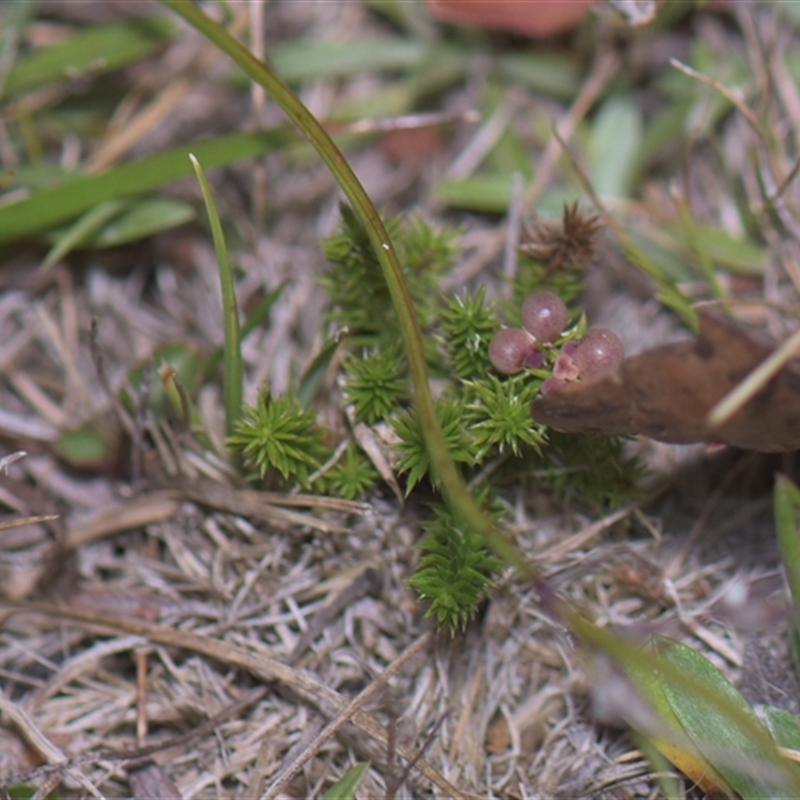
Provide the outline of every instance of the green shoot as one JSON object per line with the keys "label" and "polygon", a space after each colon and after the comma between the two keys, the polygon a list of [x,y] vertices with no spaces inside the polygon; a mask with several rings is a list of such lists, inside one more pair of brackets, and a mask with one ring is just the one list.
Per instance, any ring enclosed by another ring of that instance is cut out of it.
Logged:
{"label": "green shoot", "polygon": [[332,495],[350,500],[354,500],[362,496],[375,485],[379,477],[377,471],[361,450],[351,443],[337,462],[324,476],[324,485]]}
{"label": "green shoot", "polygon": [[190,153],[189,157],[200,184],[209,219],[218,264],[222,294],[224,330],[224,374],[223,389],[226,420],[226,431],[229,436],[233,433],[235,425],[241,415],[243,392],[243,373],[241,351],[241,340],[239,326],[239,315],[234,288],[232,274],[222,227],[210,187],[200,163],[194,155]]}
{"label": "green shoot", "polygon": [[406,363],[397,347],[384,350],[374,349],[363,352],[359,355],[350,354],[345,360],[344,367],[346,375],[345,394],[348,403],[353,404],[356,419],[371,424],[386,418],[401,405],[406,403],[409,398],[409,392]]}
{"label": "green shoot", "polygon": [[[463,628],[476,609],[478,603],[492,585],[492,576],[498,574],[502,566],[501,562],[489,552],[480,537],[473,531],[460,527],[452,514],[444,506],[438,505],[433,508],[434,516],[423,526],[427,534],[418,547],[424,552],[419,568],[409,582],[430,605],[427,614],[436,617],[439,624],[454,628]],[[492,510],[492,516],[498,520],[502,512],[496,505]]]}
{"label": "green shoot", "polygon": [[[432,470],[432,465],[421,424],[416,411],[412,409],[402,411],[391,418],[391,423],[400,440],[397,446],[399,457],[396,467],[401,474],[406,473],[406,495],[410,492],[423,477],[428,476],[434,486],[439,486],[436,474]],[[451,456],[455,461],[468,464],[474,463],[474,455],[470,440],[464,426],[464,406],[457,398],[443,398],[435,402],[436,415]]]}
{"label": "green shoot", "polygon": [[236,423],[234,432],[228,439],[228,444],[241,452],[247,465],[257,470],[261,479],[276,471],[286,483],[295,482],[306,488],[310,485],[310,475],[322,465],[329,452],[323,441],[323,432],[317,427],[314,412],[302,408],[298,399],[288,395],[275,398],[266,393],[255,407],[245,406],[243,418]]}

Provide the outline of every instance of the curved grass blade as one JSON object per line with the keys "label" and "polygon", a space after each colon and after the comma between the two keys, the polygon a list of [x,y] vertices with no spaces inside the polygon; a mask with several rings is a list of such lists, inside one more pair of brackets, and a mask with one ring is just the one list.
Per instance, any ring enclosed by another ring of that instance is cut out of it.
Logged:
{"label": "curved grass blade", "polygon": [[199,181],[209,219],[218,263],[222,294],[224,327],[223,386],[224,403],[226,418],[226,431],[229,436],[234,433],[236,423],[241,417],[243,397],[243,374],[238,309],[231,270],[224,235],[212,193],[201,164],[193,154],[188,155]]}
{"label": "curved grass blade", "polygon": [[264,88],[290,118],[305,134],[333,174],[368,233],[370,241],[381,267],[398,316],[410,369],[417,407],[434,472],[440,481],[446,498],[463,523],[480,532],[493,550],[529,578],[533,577],[532,569],[509,539],[494,526],[470,494],[449,453],[436,417],[429,385],[420,326],[397,256],[387,231],[374,205],[343,155],[321,125],[291,90],[272,70],[193,3],[182,0],[161,0],[223,51],[252,79]]}

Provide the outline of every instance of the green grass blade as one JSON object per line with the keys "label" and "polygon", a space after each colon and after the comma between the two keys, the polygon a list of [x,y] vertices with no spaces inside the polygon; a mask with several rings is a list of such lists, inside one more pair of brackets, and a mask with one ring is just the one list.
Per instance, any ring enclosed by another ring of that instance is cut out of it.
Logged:
{"label": "green grass blade", "polygon": [[161,17],[131,17],[124,20],[101,25],[93,25],[72,35],[64,42],[38,51],[18,61],[10,71],[4,87],[3,99],[66,79],[71,79],[88,72],[94,74],[111,71],[144,58],[176,33],[177,29],[172,20]]}
{"label": "green grass blade", "polygon": [[193,174],[188,158],[189,152],[194,153],[207,169],[253,157],[285,145],[289,139],[287,130],[282,128],[264,132],[230,134],[191,145],[182,146],[116,167],[98,175],[78,175],[53,188],[36,191],[23,200],[0,206],[0,244],[36,234],[74,219],[100,203],[149,191],[179,178],[188,177]]}
{"label": "green grass blade", "polygon": [[57,240],[46,256],[42,263],[43,268],[48,269],[64,258],[69,252],[78,247],[88,238],[100,231],[104,225],[120,213],[125,208],[125,202],[121,200],[111,200],[93,207],[82,216],[78,220],[59,236]]}
{"label": "green grass blade", "polygon": [[369,763],[362,763],[354,766],[327,791],[323,797],[323,800],[354,800],[356,791],[360,785],[368,770],[370,765]]}
{"label": "green grass blade", "polygon": [[200,184],[210,224],[218,263],[222,293],[224,326],[223,391],[226,420],[226,431],[229,436],[233,434],[236,422],[241,418],[243,395],[243,375],[239,321],[239,314],[227,249],[219,217],[211,190],[202,167],[197,158],[191,153],[189,157]]}
{"label": "green grass blade", "polygon": [[798,513],[800,509],[800,491],[794,483],[787,477],[783,475],[778,475],[775,485],[774,494],[774,508],[777,537],[793,601],[795,608],[800,608],[800,532],[798,528]]}
{"label": "green grass blade", "polygon": [[195,208],[183,201],[168,197],[146,197],[135,202],[106,224],[95,234],[85,240],[82,246],[96,249],[115,247],[142,239],[189,222],[195,218]]}
{"label": "green grass blade", "polygon": [[496,553],[531,577],[531,570],[515,546],[495,527],[469,493],[449,453],[436,417],[429,385],[420,326],[391,240],[374,205],[344,157],[321,125],[283,81],[265,64],[257,59],[238,41],[194,4],[185,0],[161,0],[221,49],[252,79],[262,86],[307,137],[331,171],[366,229],[382,270],[398,316],[408,359],[417,407],[434,471],[440,481],[446,498],[463,522],[479,531]]}

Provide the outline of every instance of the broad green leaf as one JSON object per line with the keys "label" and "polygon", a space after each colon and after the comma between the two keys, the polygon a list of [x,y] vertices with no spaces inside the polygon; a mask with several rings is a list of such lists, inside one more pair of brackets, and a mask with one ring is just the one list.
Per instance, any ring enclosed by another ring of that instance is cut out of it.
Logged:
{"label": "broad green leaf", "polygon": [[593,125],[590,144],[592,166],[591,177],[593,188],[600,197],[624,198],[630,195],[639,161],[639,150],[642,139],[643,123],[640,111],[629,95],[610,97],[601,108]]}
{"label": "broad green leaf", "polygon": [[116,443],[109,441],[109,436],[105,435],[99,426],[88,424],[76,429],[62,432],[55,443],[57,455],[74,467],[81,469],[98,469],[113,456],[112,449]]}
{"label": "broad green leaf", "polygon": [[786,710],[768,706],[763,709],[765,718],[769,730],[778,746],[800,752],[800,719]]}
{"label": "broad green leaf", "polygon": [[370,766],[369,762],[358,764],[353,767],[328,790],[323,797],[323,800],[354,800],[356,791],[362,782]]}
{"label": "broad green leaf", "polygon": [[[30,800],[38,794],[36,787],[25,784],[17,784],[7,789],[10,800]],[[60,800],[61,796],[58,792],[52,791],[45,796],[44,800]]]}
{"label": "broad green leaf", "polygon": [[744,800],[797,798],[800,773],[780,756],[766,728],[746,701],[722,672],[706,658],[689,647],[677,642],[660,648],[660,653],[679,674],[688,676],[692,680],[684,683],[672,679],[665,673],[662,677],[662,690],[671,708],[683,729],[707,760],[717,769]]}
{"label": "broad green leaf", "polygon": [[[617,652],[611,651],[610,655],[618,660],[625,673],[632,679],[636,687],[655,712],[659,720],[658,731],[638,730],[640,735],[682,772],[708,792],[719,790],[730,795],[732,791],[728,783],[703,755],[700,749],[690,736],[685,736],[681,723],[668,699],[665,689],[665,676],[653,667],[653,657],[658,658],[657,651],[648,647],[649,658],[643,659],[637,658],[637,654],[620,659]],[[637,722],[633,717],[627,720],[636,730]]]}
{"label": "broad green leaf", "polygon": [[193,144],[189,144],[118,166],[98,175],[77,175],[58,186],[34,192],[27,198],[0,207],[0,244],[45,231],[77,217],[86,211],[104,202],[149,191],[174,180],[192,175],[188,154],[193,152],[208,169],[229,164],[239,160],[253,157],[285,145],[289,137],[288,129],[281,128],[264,132],[232,134]]}
{"label": "broad green leaf", "polygon": [[163,17],[136,17],[132,16],[123,20],[101,25],[94,25],[78,31],[63,42],[35,52],[18,60],[10,72],[5,84],[3,96],[5,98],[65,79],[71,79],[88,72],[93,74],[110,71],[143,58],[174,35],[179,29],[171,19]]}

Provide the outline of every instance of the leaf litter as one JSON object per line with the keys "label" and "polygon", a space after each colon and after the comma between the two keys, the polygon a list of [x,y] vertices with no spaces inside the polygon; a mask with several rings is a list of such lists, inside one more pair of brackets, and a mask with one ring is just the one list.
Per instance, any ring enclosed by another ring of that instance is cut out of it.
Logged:
{"label": "leaf litter", "polygon": [[[184,228],[117,252],[81,254],[43,274],[34,249],[9,256],[0,275],[0,428],[9,453],[24,447],[30,455],[4,466],[0,498],[10,514],[3,522],[0,579],[8,603],[0,640],[0,779],[4,786],[25,781],[69,796],[317,797],[355,762],[372,762],[360,793],[385,797],[387,784],[413,797],[649,797],[656,786],[649,767],[623,731],[593,721],[586,682],[570,637],[544,614],[536,592],[505,574],[478,618],[456,637],[434,633],[407,581],[417,560],[422,509],[413,500],[403,508],[390,493],[358,503],[331,503],[246,489],[184,437],[138,410],[129,415],[132,460],[109,458],[98,475],[81,474],[55,458],[51,446],[62,424],[118,419],[118,400],[106,388],[124,386],[129,370],[166,341],[179,339],[208,353],[220,344],[216,265],[209,241],[198,229]],[[761,629],[773,632],[781,613],[769,614],[757,632],[737,632],[736,609],[720,622],[722,599],[765,587],[773,600],[778,557],[770,511],[762,500],[770,461],[742,461],[734,452],[705,456],[696,448],[681,452],[668,470],[655,467],[651,499],[600,519],[521,487],[510,497],[515,535],[527,558],[540,562],[554,587],[609,626],[682,638],[748,685],[749,698],[775,700],[778,669],[761,676],[746,654],[758,651]],[[250,217],[248,171],[235,167],[216,179],[217,200],[237,228],[248,233],[236,258],[246,277],[239,288],[242,306],[286,283],[267,328],[254,330],[244,345],[250,400],[265,380],[280,394],[312,359],[321,342],[320,236],[332,230],[336,195],[325,171],[304,159],[278,152],[267,155],[269,234]],[[222,63],[175,92],[177,108],[138,128],[132,150],[145,154],[219,126],[223,107],[231,130],[247,127],[247,110]],[[788,152],[769,151],[750,122],[731,115],[721,146],[728,154],[747,152],[756,137],[762,160],[725,160],[763,215],[777,211],[789,232],[797,228]],[[378,139],[350,155],[377,204],[430,206],[431,164],[385,156]],[[275,24],[295,34],[381,36],[386,31],[363,4],[275,4]],[[751,58],[756,73],[784,75],[780,52],[761,49],[762,40],[780,36],[769,14],[739,14],[740,35],[709,14],[695,20],[711,47]],[[696,146],[686,168],[693,208],[704,221],[719,223],[731,217],[729,185],[702,166],[714,156]],[[186,35],[128,74],[131,105],[166,66],[199,60],[197,40]],[[791,248],[772,237],[763,285],[767,300],[797,308]],[[347,82],[317,80],[305,98],[323,119],[341,102],[369,96],[386,78],[363,77]],[[494,222],[473,217],[467,237],[482,259],[460,273],[495,283],[499,239]],[[670,219],[666,191],[652,183],[636,212],[656,220]],[[434,154],[441,173],[460,156],[472,137],[465,129]],[[222,439],[219,389],[200,397],[205,426]],[[86,18],[85,3],[41,4],[60,26]],[[444,101],[445,106],[472,105],[480,67]],[[588,110],[553,106],[573,133]],[[614,292],[639,305],[636,286],[622,271]],[[784,76],[777,88],[791,116],[799,107]],[[104,374],[99,374],[89,331],[94,318]],[[179,183],[176,194],[197,201],[195,188]],[[558,148],[549,147],[548,172],[555,169]],[[765,304],[764,325],[780,326]],[[789,671],[787,654],[768,650]],[[786,683],[784,694],[796,704],[796,689]],[[145,431],[159,447],[142,447]],[[643,442],[644,453],[666,450]]]}

